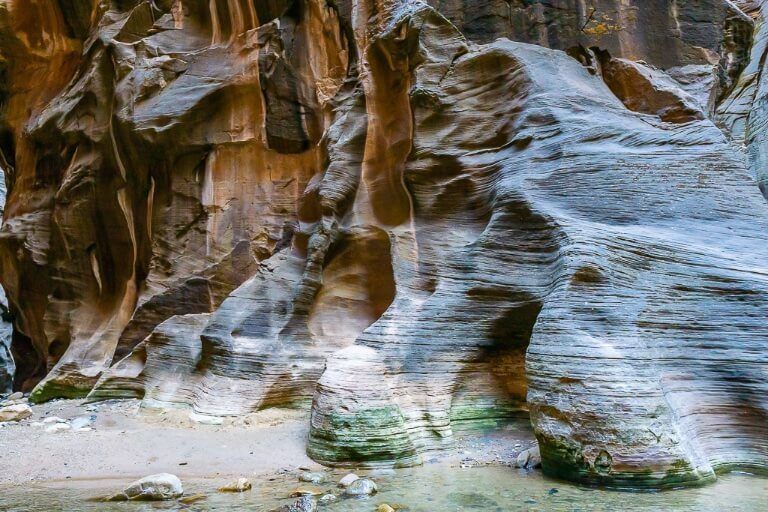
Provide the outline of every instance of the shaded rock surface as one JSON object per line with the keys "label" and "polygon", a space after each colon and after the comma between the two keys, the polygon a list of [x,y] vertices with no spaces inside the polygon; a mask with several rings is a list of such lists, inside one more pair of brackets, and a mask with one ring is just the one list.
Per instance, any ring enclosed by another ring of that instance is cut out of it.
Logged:
{"label": "shaded rock surface", "polygon": [[591,483],[663,487],[711,480],[720,469],[768,467],[768,350],[764,311],[768,292],[768,207],[758,185],[763,179],[765,7],[752,1],[636,1],[354,0],[216,1],[44,2],[46,9],[31,9],[21,0],[0,1],[1,84],[0,155],[9,193],[0,239],[0,279],[8,294],[16,388],[31,392],[33,402],[57,397],[142,398],[147,407],[189,406],[194,420],[213,423],[276,405],[312,406],[308,453],[319,462],[343,465],[417,465],[453,442],[455,426],[468,422],[486,424],[529,412],[546,473]]}
{"label": "shaded rock surface", "polygon": [[[7,298],[3,289],[0,287],[0,397],[10,394],[12,390],[15,371],[15,364],[11,351],[11,347],[13,335],[13,327]],[[0,221],[3,218],[7,192],[5,182],[5,176],[2,165],[0,163]]]}

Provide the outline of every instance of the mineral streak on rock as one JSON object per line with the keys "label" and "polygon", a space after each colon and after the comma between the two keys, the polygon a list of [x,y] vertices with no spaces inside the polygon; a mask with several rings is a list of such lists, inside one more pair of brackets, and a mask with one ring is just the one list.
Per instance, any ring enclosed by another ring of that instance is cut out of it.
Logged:
{"label": "mineral streak on rock", "polygon": [[126,1],[0,0],[0,163],[10,190],[0,240],[0,275],[14,323],[15,386],[39,401],[61,396],[141,397],[149,407],[188,406],[200,421],[214,421],[271,406],[312,403],[308,453],[322,463],[353,466],[418,464],[452,443],[454,425],[469,421],[488,425],[516,414],[530,414],[545,472],[579,481],[622,486],[663,487],[710,481],[720,469],[768,469],[768,332],[764,323],[768,284],[768,208],[757,184],[764,173],[766,7],[758,2],[705,1],[313,0],[130,0]]}

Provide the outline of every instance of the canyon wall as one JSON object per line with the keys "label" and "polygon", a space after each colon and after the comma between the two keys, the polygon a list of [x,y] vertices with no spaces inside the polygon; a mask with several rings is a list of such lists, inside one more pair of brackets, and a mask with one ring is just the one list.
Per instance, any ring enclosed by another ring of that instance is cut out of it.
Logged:
{"label": "canyon wall", "polygon": [[199,422],[275,406],[312,407],[308,454],[324,464],[416,465],[452,443],[454,426],[468,421],[490,424],[521,413],[530,414],[547,473],[594,484],[664,487],[705,481],[730,468],[768,468],[768,332],[764,321],[768,294],[768,206],[764,197],[765,28],[762,3],[726,1],[304,0],[0,0],[0,163],[9,195],[0,237],[0,279],[8,295],[16,389],[31,391],[34,402],[61,397],[142,398],[146,407],[186,406]]}

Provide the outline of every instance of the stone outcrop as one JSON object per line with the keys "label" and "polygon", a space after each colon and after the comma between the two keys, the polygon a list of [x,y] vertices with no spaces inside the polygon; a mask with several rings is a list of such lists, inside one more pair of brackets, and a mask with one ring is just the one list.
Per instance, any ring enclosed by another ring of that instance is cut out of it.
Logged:
{"label": "stone outcrop", "polygon": [[727,1],[533,2],[462,0],[105,1],[0,0],[3,111],[0,148],[10,194],[0,238],[0,278],[9,295],[17,389],[32,390],[31,400],[88,395],[91,399],[139,397],[152,407],[189,406],[195,419],[209,422],[275,405],[311,406],[309,454],[320,462],[337,465],[416,465],[450,444],[456,422],[498,420],[528,412],[538,440],[544,472],[574,480],[612,485],[665,487],[712,480],[717,470],[768,467],[767,335],[762,312],[768,298],[768,206],[754,177],[761,177],[762,75],[765,33],[759,4]]}

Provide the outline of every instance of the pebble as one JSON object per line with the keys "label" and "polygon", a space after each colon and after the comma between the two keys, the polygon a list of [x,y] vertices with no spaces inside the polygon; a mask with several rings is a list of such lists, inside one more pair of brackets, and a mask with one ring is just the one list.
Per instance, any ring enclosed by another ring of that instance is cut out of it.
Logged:
{"label": "pebble", "polygon": [[394,508],[387,504],[380,504],[378,507],[376,512],[396,512]]}

